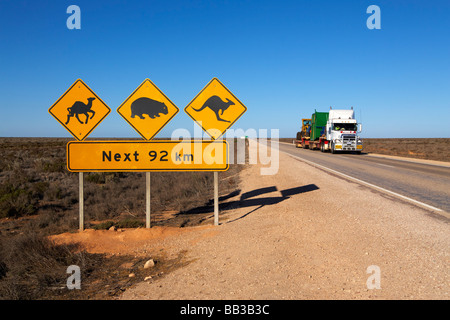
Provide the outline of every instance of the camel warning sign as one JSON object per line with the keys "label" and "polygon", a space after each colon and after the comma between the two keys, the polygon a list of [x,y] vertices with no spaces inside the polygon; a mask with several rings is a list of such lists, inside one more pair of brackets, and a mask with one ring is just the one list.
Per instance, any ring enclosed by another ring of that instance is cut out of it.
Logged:
{"label": "camel warning sign", "polygon": [[184,111],[206,132],[214,139],[216,140],[226,132],[247,110],[244,104],[237,99],[217,78],[213,78],[191,102],[185,107]]}
{"label": "camel warning sign", "polygon": [[85,84],[80,78],[48,109],[49,113],[69,131],[76,139],[81,141],[85,139],[111,111],[111,109]]}
{"label": "camel warning sign", "polygon": [[161,90],[148,79],[147,79],[117,108],[117,112],[146,140],[151,140],[175,115],[179,112],[179,108],[174,104],[165,95]]}

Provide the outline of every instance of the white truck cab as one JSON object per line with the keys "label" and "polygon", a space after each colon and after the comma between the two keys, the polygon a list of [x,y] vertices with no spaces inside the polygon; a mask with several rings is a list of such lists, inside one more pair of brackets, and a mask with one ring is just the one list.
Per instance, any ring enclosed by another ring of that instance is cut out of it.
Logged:
{"label": "white truck cab", "polygon": [[361,153],[363,147],[361,138],[356,134],[360,132],[362,128],[361,124],[358,125],[354,115],[353,107],[349,110],[335,110],[330,107],[329,115],[326,127],[326,138],[329,143],[329,149],[333,154],[337,151],[354,151],[358,153]]}

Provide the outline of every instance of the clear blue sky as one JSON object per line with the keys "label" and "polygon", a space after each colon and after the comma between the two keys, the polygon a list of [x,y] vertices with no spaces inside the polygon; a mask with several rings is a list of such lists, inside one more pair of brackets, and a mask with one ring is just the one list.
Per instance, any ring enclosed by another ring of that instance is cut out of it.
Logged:
{"label": "clear blue sky", "polygon": [[[149,78],[180,108],[180,112],[156,137],[168,137],[175,128],[185,128],[193,132],[194,123],[182,110],[213,77],[218,77],[249,109],[232,128],[280,129],[280,137],[295,137],[302,117],[309,117],[314,110],[327,111],[330,107],[355,107],[357,118],[363,122],[363,137],[450,137],[450,1],[382,0],[310,1],[231,1],[116,1],[34,1],[0,0],[0,136],[72,137],[48,112],[48,108],[79,78],[86,82],[113,111],[93,132],[89,137],[141,137],[116,112],[117,107],[131,94],[144,79]],[[67,7],[74,4],[81,8],[81,30],[70,30],[66,28]],[[373,3],[381,8],[381,30],[368,30],[366,8]]]}

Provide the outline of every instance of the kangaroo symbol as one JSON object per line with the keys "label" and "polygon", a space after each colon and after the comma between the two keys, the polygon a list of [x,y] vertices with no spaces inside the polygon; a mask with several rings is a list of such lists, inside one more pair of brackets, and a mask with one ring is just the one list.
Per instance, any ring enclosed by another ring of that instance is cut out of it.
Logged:
{"label": "kangaroo symbol", "polygon": [[93,97],[91,97],[86,100],[88,100],[88,104],[87,105],[80,101],[76,101],[72,106],[72,107],[67,108],[68,112],[69,112],[66,123],[65,124],[69,123],[71,117],[75,116],[80,123],[83,124],[83,123],[79,118],[79,114],[83,114],[86,115],[86,124],[88,123],[89,117],[88,113],[92,113],[92,116],[89,118],[92,119],[96,113],[92,110],[91,109],[92,105],[92,101],[96,99]]}
{"label": "kangaroo symbol", "polygon": [[220,116],[223,115],[224,111],[228,109],[231,105],[235,105],[235,103],[227,98],[226,97],[227,102],[225,102],[219,97],[215,95],[207,99],[206,101],[201,108],[198,109],[192,108],[193,110],[198,112],[201,111],[207,107],[212,110],[215,114],[218,121],[228,122],[229,123],[230,121],[221,118]]}

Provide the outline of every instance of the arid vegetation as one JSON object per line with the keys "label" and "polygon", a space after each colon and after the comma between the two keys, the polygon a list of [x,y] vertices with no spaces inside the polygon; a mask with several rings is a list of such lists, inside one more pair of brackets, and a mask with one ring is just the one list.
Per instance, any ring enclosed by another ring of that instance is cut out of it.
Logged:
{"label": "arid vegetation", "polygon": [[440,161],[450,161],[450,138],[437,138],[433,139],[425,138],[421,139],[415,138],[402,138],[400,139],[364,139],[364,152],[390,155],[413,158]]}
{"label": "arid vegetation", "polygon": [[[83,265],[84,277],[102,285],[107,269],[115,270],[124,260],[138,262],[137,258],[124,257],[120,258],[88,253],[82,248],[57,245],[48,240],[47,236],[67,232],[77,232],[79,220],[78,213],[78,174],[69,172],[66,168],[66,145],[69,139],[26,138],[0,138],[0,299],[87,298],[86,294],[78,296],[64,288],[67,277],[65,270],[70,264]],[[143,227],[145,223],[145,173],[88,173],[84,175],[85,227],[97,229]],[[210,223],[212,214],[213,174],[209,172],[156,172],[151,174],[151,190],[152,226],[169,226],[182,227]],[[231,165],[230,170],[219,173],[220,185],[220,195],[226,195],[235,191],[238,185],[238,173],[244,165]],[[120,292],[124,286],[131,285],[134,279],[125,280],[120,283],[108,277],[108,290],[99,293],[92,289],[90,298],[105,298]],[[161,257],[157,268],[173,268],[183,261],[168,261]]]}

